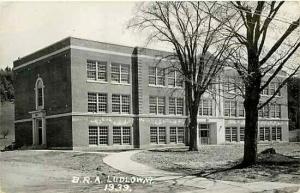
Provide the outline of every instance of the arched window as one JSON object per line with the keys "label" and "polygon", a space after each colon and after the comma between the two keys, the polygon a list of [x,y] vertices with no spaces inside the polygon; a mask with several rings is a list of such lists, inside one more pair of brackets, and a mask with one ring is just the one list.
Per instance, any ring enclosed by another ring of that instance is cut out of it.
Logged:
{"label": "arched window", "polygon": [[42,79],[39,77],[36,82],[35,87],[35,92],[36,110],[39,110],[44,108],[44,85]]}

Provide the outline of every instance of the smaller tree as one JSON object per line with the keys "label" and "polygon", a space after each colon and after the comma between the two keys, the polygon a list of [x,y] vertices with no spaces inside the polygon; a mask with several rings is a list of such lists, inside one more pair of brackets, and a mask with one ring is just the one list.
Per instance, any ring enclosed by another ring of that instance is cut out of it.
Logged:
{"label": "smaller tree", "polygon": [[1,128],[0,131],[1,136],[2,135],[4,139],[8,136],[9,133],[9,129],[7,128]]}

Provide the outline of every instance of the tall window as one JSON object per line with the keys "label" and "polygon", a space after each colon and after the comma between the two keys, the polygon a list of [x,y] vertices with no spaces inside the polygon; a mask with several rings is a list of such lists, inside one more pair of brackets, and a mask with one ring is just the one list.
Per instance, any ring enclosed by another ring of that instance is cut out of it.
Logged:
{"label": "tall window", "polygon": [[178,98],[170,97],[169,100],[169,114],[171,114],[182,115],[183,113],[183,104],[184,106],[183,98]]}
{"label": "tall window", "polygon": [[155,114],[165,114],[165,99],[166,98],[162,97],[149,96],[149,109],[150,113]]}
{"label": "tall window", "polygon": [[170,69],[168,73],[168,85],[172,87],[183,87],[183,82],[181,78],[180,79],[180,75],[179,72],[174,69]]}
{"label": "tall window", "polygon": [[268,127],[260,127],[259,130],[259,139],[262,141],[270,141],[271,137],[270,139],[270,128]]}
{"label": "tall window", "polygon": [[88,93],[88,112],[92,112],[96,113],[97,112],[106,113],[107,111],[107,94],[103,93]]}
{"label": "tall window", "polygon": [[163,68],[153,67],[149,67],[149,76],[148,74],[149,80],[149,85],[153,85],[164,86],[165,84],[165,72]]}
{"label": "tall window", "polygon": [[213,109],[212,100],[210,99],[202,99],[204,100],[200,100],[199,107],[199,115],[202,116],[211,116],[213,115],[212,110]]}
{"label": "tall window", "polygon": [[[268,86],[267,84],[267,87],[265,87],[262,93],[264,95],[271,95],[275,94],[275,91],[279,88],[280,84],[281,83],[270,82]],[[281,95],[280,89],[276,95],[278,96],[282,96]],[[262,82],[262,85],[266,83],[264,82]]]}
{"label": "tall window", "polygon": [[240,141],[244,141],[245,132],[245,128],[244,127],[240,127]]}
{"label": "tall window", "polygon": [[[264,88],[262,94],[264,95],[268,95],[269,93],[268,86]],[[266,84],[264,83],[266,82],[262,82],[262,85]]]}
{"label": "tall window", "polygon": [[280,104],[276,104],[275,107],[276,108],[275,111],[275,117],[277,118],[281,118],[281,105]]}
{"label": "tall window", "polygon": [[226,93],[235,93],[236,91],[236,84],[237,84],[235,79],[231,77],[227,77],[227,79],[225,83],[224,84],[224,89]]}
{"label": "tall window", "polygon": [[237,141],[237,127],[226,127],[225,130],[225,141],[231,142],[236,141]]}
{"label": "tall window", "polygon": [[276,141],[274,140],[282,140],[282,131],[281,127],[275,126],[273,127],[272,128],[272,134],[271,132],[272,140]]}
{"label": "tall window", "polygon": [[276,87],[275,83],[270,82],[272,83],[269,84],[269,93],[270,95],[274,95]]}
{"label": "tall window", "polygon": [[37,111],[39,109],[43,109],[44,107],[44,86],[43,82],[41,78],[39,78],[36,80],[35,87],[35,97],[36,107]]}
{"label": "tall window", "polygon": [[130,145],[131,143],[131,127],[122,126],[124,127],[118,126],[114,126],[113,129],[113,144],[126,145]]}
{"label": "tall window", "polygon": [[87,78],[90,80],[94,80],[107,81],[107,62],[105,61],[98,61],[88,60],[87,63]]}
{"label": "tall window", "polygon": [[112,63],[111,66],[111,78],[112,82],[123,83],[130,83],[130,66],[127,64]]}
{"label": "tall window", "polygon": [[230,101],[226,100],[224,103],[224,116],[229,116],[236,117],[237,115],[237,102],[235,101]]}
{"label": "tall window", "polygon": [[165,144],[166,142],[166,128],[164,127],[150,127],[150,142],[152,143],[161,144]]}
{"label": "tall window", "polygon": [[92,145],[107,145],[108,143],[108,127],[106,126],[89,126],[89,144]]}
{"label": "tall window", "polygon": [[263,109],[263,116],[265,117],[269,117],[269,105],[268,104],[264,106]]}
{"label": "tall window", "polygon": [[170,142],[173,143],[184,143],[184,127],[170,127]]}
{"label": "tall window", "polygon": [[243,102],[239,102],[238,105],[238,116],[240,117],[244,117],[245,115],[244,105]]}
{"label": "tall window", "polygon": [[275,116],[275,107],[276,109],[275,104],[269,104],[269,110],[270,116],[271,118],[275,118],[276,114]]}
{"label": "tall window", "polygon": [[43,104],[43,89],[42,88],[38,88],[38,101],[37,99],[38,106],[42,106]]}
{"label": "tall window", "polygon": [[266,104],[265,106],[258,110],[258,116],[260,117],[264,117],[268,118],[270,115],[270,110],[271,104]]}
{"label": "tall window", "polygon": [[[279,88],[280,84],[281,83],[276,83],[276,89]],[[281,90],[279,90],[277,94],[277,96],[281,96]]]}
{"label": "tall window", "polygon": [[112,112],[122,113],[129,114],[130,114],[130,95],[121,95],[113,94],[112,97]]}

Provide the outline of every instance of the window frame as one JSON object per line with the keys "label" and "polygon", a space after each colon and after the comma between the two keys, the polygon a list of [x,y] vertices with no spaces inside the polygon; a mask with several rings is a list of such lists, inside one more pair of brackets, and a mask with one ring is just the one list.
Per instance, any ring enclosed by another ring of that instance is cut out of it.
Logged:
{"label": "window frame", "polygon": [[[108,94],[106,93],[90,92],[88,92],[88,113],[107,113],[108,111]],[[89,96],[90,94],[94,94],[96,97],[96,101],[89,101]],[[90,111],[89,109],[89,105],[92,104],[96,105],[96,111]],[[100,95],[105,96],[106,100],[106,102],[100,101]],[[105,105],[105,111],[100,110],[100,105]]]}
{"label": "window frame", "polygon": [[[113,126],[112,130],[113,130],[112,134],[113,144],[111,145],[132,145],[132,140],[133,142],[132,135],[132,127],[130,126]],[[127,141],[126,137],[127,138],[129,139],[129,142],[125,142],[123,141]],[[118,138],[118,141],[120,140],[120,142],[119,142],[118,143],[114,141],[117,140]],[[118,132],[115,132],[117,128],[119,128]],[[127,133],[124,131],[129,131],[129,133]]]}
{"label": "window frame", "polygon": [[239,114],[237,107],[238,109],[237,105],[238,107],[238,102],[234,100],[225,100],[224,103],[224,116],[227,117],[238,117],[238,112]]}
{"label": "window frame", "polygon": [[[88,59],[87,62],[86,68],[87,76],[87,80],[90,81],[107,82],[108,82],[107,78],[108,72],[107,68],[108,64],[108,62],[106,61],[92,60]],[[95,77],[94,78],[90,78],[89,76],[89,72],[93,72],[95,73]],[[105,78],[104,79],[100,78],[99,77],[99,73],[103,73],[105,74]],[[89,64],[94,64],[94,66],[95,68],[91,70],[90,68],[89,70]],[[105,70],[100,70],[99,66],[105,66]]]}
{"label": "window frame", "polygon": [[[170,135],[169,133],[170,139],[170,143],[177,144],[184,144],[185,142],[185,131],[184,127],[181,127],[171,126],[169,132],[170,130]],[[183,130],[182,134],[179,134],[182,132],[179,132],[179,130]],[[172,138],[174,139],[176,140],[172,140]],[[179,139],[182,138],[182,140]]]}
{"label": "window frame", "polygon": [[[126,94],[112,94],[111,102],[112,108],[112,113],[126,114],[130,114],[131,112],[131,96]],[[128,97],[128,104],[125,105],[128,106],[128,111],[124,111],[125,107],[124,100],[122,100],[126,97]],[[117,103],[113,101],[115,96],[119,98],[119,102]],[[116,104],[119,108],[115,108]],[[115,109],[118,109],[118,111],[115,111]]]}
{"label": "window frame", "polygon": [[[162,87],[166,86],[166,80],[165,69],[160,67],[150,66],[148,68],[148,85],[151,86]],[[154,78],[155,85],[150,82],[150,78]],[[150,74],[150,72],[153,72],[149,70],[151,69],[155,69],[155,74]],[[159,79],[163,80],[163,84],[159,84]],[[163,73],[161,74],[158,73]]]}
{"label": "window frame", "polygon": [[[214,112],[213,114],[213,100],[208,98],[204,98],[206,99],[201,99],[199,105],[198,115],[201,116],[213,116]],[[205,113],[204,115],[204,113],[207,109],[207,114]],[[203,105],[205,104],[208,106]]]}
{"label": "window frame", "polygon": [[[230,127],[225,127],[225,142],[238,142],[238,127],[232,126],[228,126]],[[234,130],[235,132],[235,133],[233,132]]]}
{"label": "window frame", "polygon": [[34,87],[35,93],[35,104],[36,110],[39,110],[44,109],[45,104],[45,100],[44,97],[45,99],[44,91],[45,86],[41,77],[38,77],[35,83],[35,89]]}
{"label": "window frame", "polygon": [[[166,99],[165,97],[157,96],[149,96],[149,113],[152,114],[161,115],[165,115],[166,113]],[[163,105],[159,104],[159,99],[163,99]],[[163,113],[160,113],[160,110],[163,106]],[[155,112],[152,111],[153,107],[155,110]],[[151,103],[154,102],[154,104]]]}
{"label": "window frame", "polygon": [[[88,134],[89,142],[89,146],[108,146],[109,140],[109,126],[100,126],[90,125],[88,128]],[[90,143],[90,139],[91,137],[95,137],[97,142],[96,144],[92,144]],[[103,144],[105,143],[100,143],[100,137],[106,137],[106,140],[104,140],[108,143]],[[96,129],[96,133],[93,134],[95,135],[90,135],[90,129],[92,128]],[[100,128],[105,128],[106,130],[106,136],[105,134],[101,134],[100,132]]]}
{"label": "window frame", "polygon": [[[167,132],[166,127],[158,126],[150,126],[150,144],[167,144]],[[155,138],[155,142],[151,140],[153,139]],[[156,134],[155,136],[152,134]],[[161,134],[164,133],[164,135]],[[156,131],[154,132],[151,131]],[[162,131],[164,132],[161,132]]]}
{"label": "window frame", "polygon": [[[179,74],[180,74],[177,70],[173,69],[169,69],[167,80],[168,82],[168,87],[175,88],[182,88],[183,86],[183,81],[179,78]],[[170,76],[172,72],[173,74],[174,72],[174,76]],[[173,84],[170,84],[171,83]]]}
{"label": "window frame", "polygon": [[[132,82],[130,80],[131,68],[130,64],[120,63],[112,62],[111,65],[111,82],[114,84],[124,84],[128,85]],[[129,81],[122,81],[123,75],[126,75],[128,80]],[[128,73],[123,72],[122,69],[123,69],[126,68],[128,69]],[[113,77],[115,74],[117,78],[118,76],[118,80],[115,80]],[[114,68],[119,70],[117,72],[113,71],[113,67]]]}

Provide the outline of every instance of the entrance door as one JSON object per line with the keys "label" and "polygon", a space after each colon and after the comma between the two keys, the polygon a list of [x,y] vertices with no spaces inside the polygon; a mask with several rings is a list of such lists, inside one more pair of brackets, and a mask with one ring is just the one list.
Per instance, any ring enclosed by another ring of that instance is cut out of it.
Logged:
{"label": "entrance door", "polygon": [[42,129],[39,128],[38,131],[38,144],[41,145],[42,145]]}
{"label": "entrance door", "polygon": [[38,144],[41,145],[42,145],[43,139],[42,140],[43,136],[43,131],[42,120],[41,119],[37,119],[37,124],[38,138]]}
{"label": "entrance door", "polygon": [[208,144],[210,143],[209,139],[210,139],[209,135],[210,137],[209,128],[209,124],[200,124],[199,131],[200,144]]}

